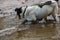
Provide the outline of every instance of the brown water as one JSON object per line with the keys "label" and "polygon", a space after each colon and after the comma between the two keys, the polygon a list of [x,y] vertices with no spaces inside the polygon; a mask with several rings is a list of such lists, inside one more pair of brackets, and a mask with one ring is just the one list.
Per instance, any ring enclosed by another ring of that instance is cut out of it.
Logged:
{"label": "brown water", "polygon": [[[45,24],[41,24],[29,25],[31,27],[29,29],[21,31],[16,32],[11,35],[2,37],[0,40],[57,40],[57,30],[56,26],[57,28],[56,24],[51,23],[47,24],[49,23]],[[25,25],[24,24],[24,26],[25,26]]]}

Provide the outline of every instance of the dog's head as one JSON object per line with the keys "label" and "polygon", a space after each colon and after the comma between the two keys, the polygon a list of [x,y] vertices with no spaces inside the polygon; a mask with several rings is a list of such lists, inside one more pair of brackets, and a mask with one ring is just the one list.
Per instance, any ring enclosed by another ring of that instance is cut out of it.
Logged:
{"label": "dog's head", "polygon": [[17,9],[16,7],[15,12],[17,12],[17,14],[23,13],[22,12],[22,7],[18,8]]}
{"label": "dog's head", "polygon": [[21,15],[20,17],[20,15],[22,12],[22,7],[18,8],[17,9],[16,7],[15,12],[17,12],[17,14],[20,20]]}

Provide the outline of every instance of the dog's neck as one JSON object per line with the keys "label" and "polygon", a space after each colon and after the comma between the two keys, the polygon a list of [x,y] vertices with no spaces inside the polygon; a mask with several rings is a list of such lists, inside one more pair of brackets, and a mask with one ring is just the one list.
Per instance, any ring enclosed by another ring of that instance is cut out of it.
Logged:
{"label": "dog's neck", "polygon": [[22,12],[21,15],[23,19],[24,17],[24,15],[27,7],[22,7]]}

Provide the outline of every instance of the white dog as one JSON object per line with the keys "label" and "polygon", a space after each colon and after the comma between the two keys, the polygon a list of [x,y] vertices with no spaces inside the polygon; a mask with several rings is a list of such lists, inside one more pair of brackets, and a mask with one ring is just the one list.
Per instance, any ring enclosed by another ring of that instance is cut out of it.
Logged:
{"label": "white dog", "polygon": [[16,8],[15,11],[16,11],[18,16],[19,16],[19,20],[21,16],[21,19],[25,18],[23,19],[25,19],[23,23],[25,23],[27,21],[34,21],[34,23],[37,19],[41,20],[39,19],[45,18],[45,20],[47,16],[51,14],[56,21],[56,15],[54,15],[58,13],[58,6],[56,1],[48,1],[44,3],[42,4],[44,5],[37,5],[25,7]]}

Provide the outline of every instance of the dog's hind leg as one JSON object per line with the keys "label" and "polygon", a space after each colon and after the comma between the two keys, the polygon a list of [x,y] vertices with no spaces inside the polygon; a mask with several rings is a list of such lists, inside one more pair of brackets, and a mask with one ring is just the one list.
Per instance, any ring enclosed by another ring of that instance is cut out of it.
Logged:
{"label": "dog's hind leg", "polygon": [[54,21],[58,21],[56,20],[56,16],[53,12],[52,16],[54,19]]}

